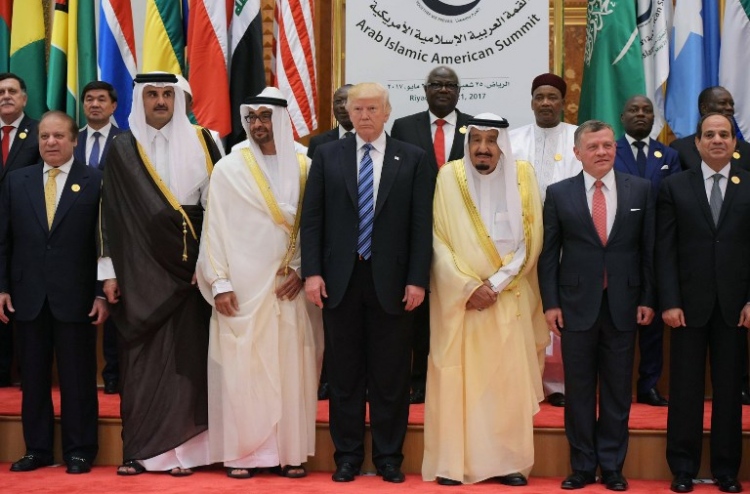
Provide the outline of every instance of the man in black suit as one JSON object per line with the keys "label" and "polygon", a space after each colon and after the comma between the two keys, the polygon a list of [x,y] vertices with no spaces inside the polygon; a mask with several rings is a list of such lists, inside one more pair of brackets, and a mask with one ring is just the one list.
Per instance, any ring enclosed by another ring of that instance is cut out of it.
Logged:
{"label": "man in black suit", "polygon": [[[37,137],[37,122],[25,115],[24,110],[27,102],[26,85],[23,79],[12,73],[1,73],[0,78],[0,133],[2,134],[0,159],[3,165],[0,171],[0,184],[9,171],[38,163],[40,159]],[[12,324],[0,323],[0,387],[6,387],[11,385],[11,373],[14,349]]]}
{"label": "man in black suit", "polygon": [[337,89],[334,93],[333,98],[333,113],[339,125],[328,131],[311,137],[307,153],[308,157],[312,159],[314,155],[315,150],[319,145],[347,137],[353,134],[353,126],[346,107],[348,91],[352,86],[352,84],[345,84]]}
{"label": "man in black suit", "polygon": [[[661,179],[680,171],[679,157],[676,151],[649,137],[654,123],[654,111],[652,102],[645,95],[632,96],[625,104],[621,116],[621,122],[626,132],[617,142],[617,153],[614,167],[616,171],[642,177],[651,182],[653,199],[657,196]],[[651,325],[638,327],[638,341],[640,360],[638,369],[639,377],[637,384],[637,402],[654,406],[667,406],[668,402],[659,392],[656,386],[662,374],[663,360],[663,340],[664,324],[657,310]]]}
{"label": "man in black suit", "polygon": [[[597,467],[601,467],[602,481],[609,490],[624,491],[629,486],[621,473],[628,447],[628,421],[632,397],[632,375],[636,329],[638,325],[647,325],[653,320],[654,290],[652,265],[654,234],[654,213],[650,184],[647,180],[613,171],[616,148],[612,126],[600,121],[587,121],[575,131],[575,155],[583,164],[583,173],[548,186],[544,209],[544,243],[538,266],[541,295],[549,329],[561,336],[566,392],[565,426],[573,472],[562,483],[562,489],[578,489],[594,482]],[[598,417],[597,412],[597,383],[599,390]]]}
{"label": "man in black suit", "polygon": [[[705,89],[699,94],[698,103],[699,112],[701,116],[711,113],[722,113],[733,121],[734,111],[734,101],[732,95],[724,88],[720,86],[714,86]],[[701,167],[701,158],[696,143],[696,133],[683,138],[675,140],[669,145],[678,151],[682,169],[686,170]],[[736,140],[736,146],[731,155],[731,163],[750,171],[750,143],[740,140]],[[750,404],[750,395],[748,395],[748,404]]]}
{"label": "man in black suit", "polygon": [[[418,146],[424,150],[427,162],[435,171],[449,161],[464,158],[464,135],[460,129],[465,129],[471,116],[460,112],[456,107],[460,92],[460,85],[458,77],[454,70],[446,66],[438,66],[428,74],[424,87],[428,110],[400,118],[394,121],[391,133],[393,138]],[[414,340],[412,350],[411,403],[424,403],[430,334],[429,319],[429,296],[422,305],[414,312]]]}
{"label": "man in black suit", "polygon": [[30,471],[53,463],[54,417],[51,390],[51,367],[54,353],[57,363],[61,397],[62,450],[68,473],[87,473],[97,453],[98,403],[96,385],[96,332],[92,326],[103,322],[108,316],[107,302],[97,296],[97,251],[95,243],[102,173],[74,160],[73,153],[78,130],[74,120],[62,112],[53,111],[45,114],[39,124],[40,151],[43,163],[11,173],[4,182],[0,199],[0,319],[7,323],[9,311],[15,313],[16,324],[24,336],[20,354],[24,374],[22,417],[26,454],[11,466],[11,471]]}
{"label": "man in black suit", "polygon": [[750,231],[750,174],[730,161],[736,142],[733,123],[725,114],[713,113],[701,117],[695,142],[701,157],[701,166],[668,178],[663,182],[657,205],[658,240],[656,245],[657,277],[664,322],[672,327],[670,356],[670,401],[667,430],[667,460],[674,477],[671,487],[674,492],[690,492],[700,467],[703,429],[705,365],[707,351],[710,361],[713,393],[710,444],[712,473],[722,492],[739,492],[743,489],[737,478],[742,453],[741,400],[740,396],[742,349],[747,340],[746,328],[750,327]]}
{"label": "man in black suit", "polygon": [[[117,92],[112,85],[104,81],[92,81],[83,88],[81,95],[83,102],[83,111],[88,124],[79,132],[74,154],[75,159],[89,166],[103,170],[105,164],[106,156],[113,138],[123,131],[111,123],[111,118],[117,107]],[[105,394],[113,394],[117,393],[119,374],[117,338],[117,331],[113,318],[108,318],[104,325],[102,346],[105,363],[102,373]]]}
{"label": "man in black suit", "polygon": [[315,152],[304,196],[301,225],[302,271],[307,299],[323,309],[330,395],[330,423],[337,467],[332,479],[340,483],[354,480],[364,459],[365,397],[369,397],[370,422],[373,441],[373,462],[386,482],[403,482],[404,476],[400,469],[409,408],[409,381],[412,332],[412,311],[423,302],[428,282],[432,250],[432,204],[435,176],[421,149],[388,137],[383,128],[391,112],[387,90],[378,83],[363,83],[350,88],[347,105],[357,136],[322,145]]}

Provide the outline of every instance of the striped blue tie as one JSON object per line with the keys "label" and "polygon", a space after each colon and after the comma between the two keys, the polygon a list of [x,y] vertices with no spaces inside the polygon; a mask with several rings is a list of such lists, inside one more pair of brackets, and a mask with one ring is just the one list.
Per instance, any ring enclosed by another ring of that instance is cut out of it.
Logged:
{"label": "striped blue tie", "polygon": [[371,242],[372,228],[374,216],[374,199],[373,192],[374,188],[373,177],[373,161],[369,154],[373,146],[368,143],[363,146],[364,150],[364,154],[360,163],[358,193],[359,231],[357,252],[365,260],[369,259],[371,255]]}

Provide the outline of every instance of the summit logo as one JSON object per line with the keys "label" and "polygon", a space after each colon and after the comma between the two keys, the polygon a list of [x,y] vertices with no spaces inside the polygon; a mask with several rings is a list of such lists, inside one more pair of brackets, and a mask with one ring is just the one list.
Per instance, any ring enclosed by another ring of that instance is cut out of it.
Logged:
{"label": "summit logo", "polygon": [[422,0],[423,5],[435,13],[444,16],[452,17],[461,16],[469,12],[479,4],[481,0]]}

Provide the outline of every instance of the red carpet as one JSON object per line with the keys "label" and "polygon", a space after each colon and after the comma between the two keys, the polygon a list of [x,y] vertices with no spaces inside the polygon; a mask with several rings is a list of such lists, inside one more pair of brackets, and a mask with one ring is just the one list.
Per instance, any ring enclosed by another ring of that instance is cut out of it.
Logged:
{"label": "red carpet", "polygon": [[[361,476],[351,483],[339,484],[332,482],[329,473],[316,472],[303,479],[288,479],[269,474],[260,474],[248,480],[236,480],[227,478],[223,470],[213,468],[200,470],[190,477],[174,478],[162,473],[148,473],[132,477],[120,477],[115,475],[116,467],[95,467],[91,473],[82,475],[67,475],[63,466],[46,468],[26,473],[10,473],[8,463],[0,465],[0,484],[3,493],[74,493],[89,494],[93,493],[128,494],[155,493],[169,494],[218,493],[240,493],[254,492],[266,494],[327,494],[332,493],[355,494],[363,493],[382,494],[410,493],[421,494],[497,493],[540,494],[560,491],[561,478],[530,478],[528,486],[520,489],[501,485],[492,481],[469,486],[449,487],[438,486],[435,482],[424,482],[418,475],[408,475],[405,484],[390,484],[375,476]],[[669,493],[669,483],[665,481],[630,480],[629,494]],[[697,485],[694,492],[698,494],[718,492],[713,485]],[[601,483],[586,488],[582,492],[594,494],[608,492]]]}
{"label": "red carpet", "polygon": [[[653,407],[641,404],[633,403],[630,418],[630,430],[665,430],[667,421],[667,407]],[[20,416],[22,394],[16,386],[9,388],[0,388],[0,416]],[[542,403],[540,412],[534,417],[534,425],[538,428],[564,428],[563,409],[550,406],[546,403]],[[119,395],[106,395],[99,391],[99,406],[101,418],[119,418]],[[424,405],[411,405],[409,420],[410,425],[424,425]],[[328,423],[328,401],[319,401],[318,406],[317,421],[321,423]],[[704,428],[710,431],[711,407],[711,401],[705,401]],[[743,407],[743,430],[750,431],[750,407]],[[59,416],[59,391],[53,390],[53,400],[56,413]]]}

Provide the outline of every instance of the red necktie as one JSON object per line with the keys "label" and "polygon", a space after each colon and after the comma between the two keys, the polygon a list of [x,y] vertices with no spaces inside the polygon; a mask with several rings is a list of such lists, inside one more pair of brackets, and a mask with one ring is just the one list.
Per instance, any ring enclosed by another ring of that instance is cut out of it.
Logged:
{"label": "red necktie", "polygon": [[437,164],[439,168],[445,164],[445,138],[444,136],[443,125],[447,122],[443,119],[438,119],[434,122],[437,126],[434,138],[434,148]]}
{"label": "red necktie", "polygon": [[2,152],[3,166],[6,166],[10,147],[10,132],[16,127],[12,126],[2,126]]}
{"label": "red necktie", "polygon": [[[592,217],[596,230],[603,245],[606,246],[607,242],[607,207],[605,197],[601,189],[603,185],[602,180],[596,180],[592,203]],[[606,271],[605,269],[604,278],[604,283],[603,288],[607,289],[607,278]]]}

